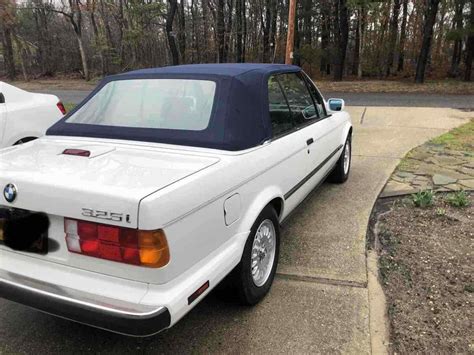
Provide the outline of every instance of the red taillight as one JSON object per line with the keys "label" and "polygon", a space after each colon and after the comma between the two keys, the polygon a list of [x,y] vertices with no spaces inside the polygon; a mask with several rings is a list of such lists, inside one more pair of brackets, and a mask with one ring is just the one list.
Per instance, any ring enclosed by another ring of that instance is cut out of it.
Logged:
{"label": "red taillight", "polygon": [[103,259],[115,261],[130,264],[156,268],[162,267],[169,263],[170,258],[169,249],[165,235],[162,230],[152,231],[141,231],[133,229],[125,228],[69,219],[65,219],[64,227],[66,235],[66,241],[68,249],[71,252]]}
{"label": "red taillight", "polygon": [[63,115],[65,115],[67,112],[65,107],[62,102],[58,102],[57,105],[58,109],[60,110]]}

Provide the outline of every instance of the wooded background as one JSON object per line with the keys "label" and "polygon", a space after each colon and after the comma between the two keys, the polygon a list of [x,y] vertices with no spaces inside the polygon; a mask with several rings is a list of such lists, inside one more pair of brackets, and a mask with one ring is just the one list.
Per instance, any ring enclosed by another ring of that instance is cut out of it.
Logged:
{"label": "wooded background", "polygon": [[[271,62],[280,63],[284,61],[288,21],[288,0],[67,0],[28,0],[24,1],[0,0],[0,33],[2,48],[0,59],[0,73],[11,79],[26,79],[59,75],[79,76],[85,79],[139,68],[188,63],[233,62]],[[385,78],[389,77],[412,78],[421,83],[426,77],[435,78],[451,77],[470,81],[474,49],[474,0],[297,0],[295,50],[294,64],[303,66],[313,78],[326,77],[341,81],[344,77]]]}

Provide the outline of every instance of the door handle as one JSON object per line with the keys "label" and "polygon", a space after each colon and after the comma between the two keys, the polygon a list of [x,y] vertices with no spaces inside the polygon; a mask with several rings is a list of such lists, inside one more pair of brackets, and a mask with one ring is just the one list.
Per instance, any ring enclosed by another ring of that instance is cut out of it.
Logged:
{"label": "door handle", "polygon": [[312,145],[314,143],[314,139],[312,138],[311,138],[306,141],[306,142],[308,146]]}

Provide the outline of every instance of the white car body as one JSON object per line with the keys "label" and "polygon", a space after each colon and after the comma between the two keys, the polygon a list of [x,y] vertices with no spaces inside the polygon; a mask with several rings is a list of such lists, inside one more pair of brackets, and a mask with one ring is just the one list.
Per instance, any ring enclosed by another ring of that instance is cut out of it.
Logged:
{"label": "white car body", "polygon": [[48,128],[58,121],[63,115],[57,105],[60,101],[57,96],[51,95],[27,92],[4,82],[0,82],[0,97],[5,98],[0,100],[0,148],[11,146],[18,143],[25,142],[43,136]]}
{"label": "white car body", "polygon": [[[306,196],[326,178],[342,154],[344,143],[353,130],[348,112],[338,111],[326,118],[276,139],[245,150],[233,151],[156,143],[85,137],[47,136],[23,145],[0,151],[0,188],[14,182],[18,190],[17,200],[8,204],[0,195],[0,206],[45,212],[50,219],[49,237],[58,245],[45,256],[15,251],[0,244],[0,296],[58,315],[91,325],[130,335],[148,335],[173,325],[188,312],[240,262],[246,241],[257,216],[269,203],[275,207],[280,221],[284,220]],[[102,223],[147,231],[161,229],[165,231],[171,256],[168,265],[157,269],[140,267],[86,256],[68,252],[64,236],[64,216],[98,223],[97,215],[85,217],[83,209],[107,212]],[[68,148],[90,151],[89,158],[61,154]],[[207,282],[209,286],[195,302],[189,302],[190,296]],[[64,309],[79,309],[85,312],[85,317],[70,316]],[[115,221],[109,217],[114,213],[128,217]],[[125,319],[128,327],[114,323],[118,318]],[[107,317],[107,322],[97,321],[97,313]],[[148,321],[155,323],[150,329]]]}

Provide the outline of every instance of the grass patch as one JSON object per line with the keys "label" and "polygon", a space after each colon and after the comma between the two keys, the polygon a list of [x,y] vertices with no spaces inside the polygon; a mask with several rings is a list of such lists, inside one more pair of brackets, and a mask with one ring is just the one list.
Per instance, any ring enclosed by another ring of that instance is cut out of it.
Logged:
{"label": "grass patch", "polygon": [[422,190],[412,195],[412,200],[413,204],[417,207],[424,208],[432,206],[434,201],[434,197],[435,193],[431,190]]}
{"label": "grass patch", "polygon": [[416,168],[419,164],[420,163],[416,160],[411,158],[412,157],[408,155],[402,159],[397,168],[397,171],[409,171]]}
{"label": "grass patch", "polygon": [[474,119],[468,123],[454,129],[447,133],[435,138],[430,141],[430,143],[438,145],[442,145],[445,149],[461,151],[474,151]]}
{"label": "grass patch", "polygon": [[465,207],[469,206],[470,203],[469,198],[467,194],[464,190],[460,190],[453,193],[449,195],[446,199],[446,200],[451,206],[459,208]]}

